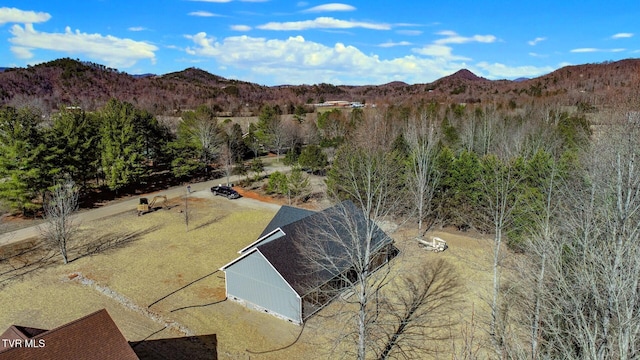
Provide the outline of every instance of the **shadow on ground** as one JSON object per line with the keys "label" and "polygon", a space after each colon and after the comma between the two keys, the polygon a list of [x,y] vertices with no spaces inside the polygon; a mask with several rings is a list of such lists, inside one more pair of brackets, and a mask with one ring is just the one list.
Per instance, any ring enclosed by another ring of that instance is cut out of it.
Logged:
{"label": "shadow on ground", "polygon": [[[29,239],[0,248],[0,289],[10,281],[18,279],[26,275],[42,269],[57,265],[62,263],[62,258],[57,248],[48,244],[41,240]],[[124,247],[140,239],[145,235],[159,229],[162,226],[153,226],[146,229],[128,232],[110,233],[89,239],[83,242],[76,243],[68,247],[68,258],[70,262],[89,256]]]}
{"label": "shadow on ground", "polygon": [[127,245],[140,239],[144,236],[161,228],[161,226],[157,225],[140,230],[128,232],[114,233],[108,233],[75,245],[69,249],[70,258],[70,262],[77,260],[84,257],[93,255],[111,250],[125,247]]}
{"label": "shadow on ground", "polygon": [[192,336],[188,337],[145,340],[137,342],[129,342],[137,356],[142,360],[216,360],[218,359],[217,352],[217,337],[215,333],[210,335]]}

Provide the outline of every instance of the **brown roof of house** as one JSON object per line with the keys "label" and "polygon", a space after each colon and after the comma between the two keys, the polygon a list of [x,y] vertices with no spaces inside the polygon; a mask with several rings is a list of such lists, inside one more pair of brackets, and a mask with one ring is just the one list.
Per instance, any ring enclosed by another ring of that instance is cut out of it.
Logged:
{"label": "brown roof of house", "polygon": [[[0,339],[22,340],[23,347],[6,348],[9,342],[0,340],[5,346],[4,350],[0,348],[0,360],[65,360],[69,359],[80,360],[139,360],[139,359],[105,309],[103,309],[49,331],[37,329],[13,326],[3,333]],[[25,342],[32,346],[24,347]]]}
{"label": "brown roof of house", "polygon": [[22,340],[29,339],[41,333],[46,332],[46,330],[19,326],[12,325],[5,332],[0,335],[0,352],[6,349],[10,348],[10,343],[1,339],[12,340]]}

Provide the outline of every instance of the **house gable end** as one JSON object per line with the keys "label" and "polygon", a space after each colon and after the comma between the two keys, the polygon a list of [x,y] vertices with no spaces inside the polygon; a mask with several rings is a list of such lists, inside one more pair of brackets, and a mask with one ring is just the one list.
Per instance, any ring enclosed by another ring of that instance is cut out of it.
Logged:
{"label": "house gable end", "polygon": [[300,308],[300,298],[296,292],[258,249],[247,252],[244,256],[223,268],[225,272],[227,297],[233,300],[243,302],[252,307],[276,314],[297,323],[302,323]]}

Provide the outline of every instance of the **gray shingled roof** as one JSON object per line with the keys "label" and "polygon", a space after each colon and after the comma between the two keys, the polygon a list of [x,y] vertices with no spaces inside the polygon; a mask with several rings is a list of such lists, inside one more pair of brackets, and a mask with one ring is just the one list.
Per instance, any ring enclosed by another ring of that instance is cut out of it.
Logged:
{"label": "gray shingled roof", "polygon": [[315,212],[309,210],[297,208],[285,205],[283,205],[279,210],[271,221],[260,235],[258,238],[261,238],[277,228],[281,228],[286,225],[293,223],[315,213]]}
{"label": "gray shingled roof", "polygon": [[[259,245],[258,249],[300,296],[307,294],[310,290],[327,282],[352,266],[352,262],[345,259],[347,249],[336,241],[323,241],[323,238],[335,238],[339,237],[346,246],[351,249],[357,247],[351,235],[354,231],[360,234],[364,234],[366,221],[370,221],[352,202],[348,201],[305,217],[297,221],[281,227],[286,235],[268,243]],[[335,262],[333,271],[310,268],[308,255],[302,254],[304,240],[317,239],[322,242],[326,253],[332,257]],[[374,252],[394,241],[372,222],[374,233],[371,249]],[[365,236],[359,236],[360,241],[365,242]],[[351,225],[346,225],[346,218],[351,221]]]}

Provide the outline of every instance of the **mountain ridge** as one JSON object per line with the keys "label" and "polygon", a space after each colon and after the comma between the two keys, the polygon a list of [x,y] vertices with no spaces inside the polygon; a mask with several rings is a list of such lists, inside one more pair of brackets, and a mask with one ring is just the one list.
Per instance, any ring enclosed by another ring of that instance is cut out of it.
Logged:
{"label": "mountain ridge", "polygon": [[367,103],[405,104],[422,101],[433,101],[448,103],[516,102],[553,97],[564,103],[575,104],[586,94],[604,98],[637,90],[640,86],[640,59],[628,59],[612,62],[567,66],[537,78],[510,80],[491,80],[480,77],[467,69],[463,69],[429,83],[408,84],[399,80],[380,85],[335,85],[323,83],[310,85],[289,85],[267,86],[244,81],[225,78],[194,67],[162,75],[152,74],[131,75],[103,65],[63,58],[25,68],[8,68],[0,73],[0,104],[36,104],[46,111],[54,110],[62,104],[78,105],[88,110],[98,108],[111,98],[127,101],[156,114],[164,114],[204,104],[229,114],[255,114],[263,104],[270,103],[289,109],[298,105],[339,99]]}

